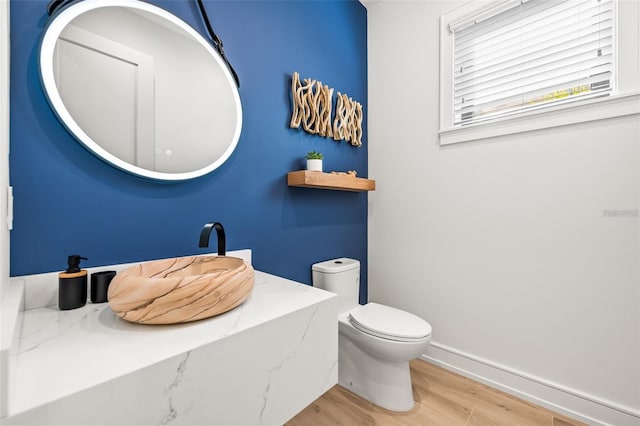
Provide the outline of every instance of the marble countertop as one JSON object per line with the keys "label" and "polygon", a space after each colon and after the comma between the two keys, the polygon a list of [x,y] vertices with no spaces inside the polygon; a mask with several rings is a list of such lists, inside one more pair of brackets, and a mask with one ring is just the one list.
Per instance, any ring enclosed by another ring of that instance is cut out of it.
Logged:
{"label": "marble countertop", "polygon": [[68,311],[60,311],[55,306],[22,311],[22,325],[12,349],[12,381],[10,387],[9,415],[17,414],[130,373],[199,347],[219,340],[333,297],[331,293],[279,277],[257,271],[254,291],[248,300],[236,309],[215,317],[187,324],[154,326],[129,323],[119,318],[112,312],[107,303],[99,304],[88,303],[85,307]]}

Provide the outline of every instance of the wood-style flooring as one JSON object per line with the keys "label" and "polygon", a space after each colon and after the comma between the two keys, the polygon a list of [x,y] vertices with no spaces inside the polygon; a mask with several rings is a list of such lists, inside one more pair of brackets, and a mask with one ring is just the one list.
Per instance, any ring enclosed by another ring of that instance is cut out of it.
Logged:
{"label": "wood-style flooring", "polygon": [[463,426],[584,426],[584,424],[446,370],[421,360],[413,360],[410,364],[414,396],[416,403],[411,411],[399,413],[378,407],[337,385],[320,397],[287,423],[287,426],[372,425]]}

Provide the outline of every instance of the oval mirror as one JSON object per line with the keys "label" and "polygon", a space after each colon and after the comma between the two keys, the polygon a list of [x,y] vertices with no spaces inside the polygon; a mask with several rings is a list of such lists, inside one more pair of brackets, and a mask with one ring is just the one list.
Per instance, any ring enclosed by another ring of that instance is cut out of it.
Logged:
{"label": "oval mirror", "polygon": [[204,175],[219,167],[231,154],[237,145],[242,125],[242,113],[239,95],[234,79],[221,57],[205,39],[189,25],[163,9],[137,0],[85,0],[66,7],[53,16],[43,35],[39,59],[42,84],[52,108],[72,135],[99,158],[129,173],[156,180],[184,180]]}

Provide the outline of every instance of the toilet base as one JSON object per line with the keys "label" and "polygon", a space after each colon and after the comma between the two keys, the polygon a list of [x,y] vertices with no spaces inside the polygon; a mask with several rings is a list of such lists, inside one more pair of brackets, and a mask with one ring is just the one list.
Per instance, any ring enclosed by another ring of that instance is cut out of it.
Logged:
{"label": "toilet base", "polygon": [[407,411],[413,409],[414,403],[409,365],[408,361],[396,362],[375,357],[361,350],[351,339],[340,336],[339,347],[338,384],[353,393],[383,408],[395,411]]}

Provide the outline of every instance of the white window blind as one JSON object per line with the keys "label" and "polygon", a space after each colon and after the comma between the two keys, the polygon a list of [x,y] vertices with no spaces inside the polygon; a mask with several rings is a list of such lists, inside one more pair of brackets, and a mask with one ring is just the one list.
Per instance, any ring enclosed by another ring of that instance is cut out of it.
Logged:
{"label": "white window blind", "polygon": [[605,96],[611,93],[613,87],[614,27],[614,0],[533,0],[515,1],[507,0],[494,9],[471,18],[449,25],[454,37],[454,125],[464,125],[589,97]]}

